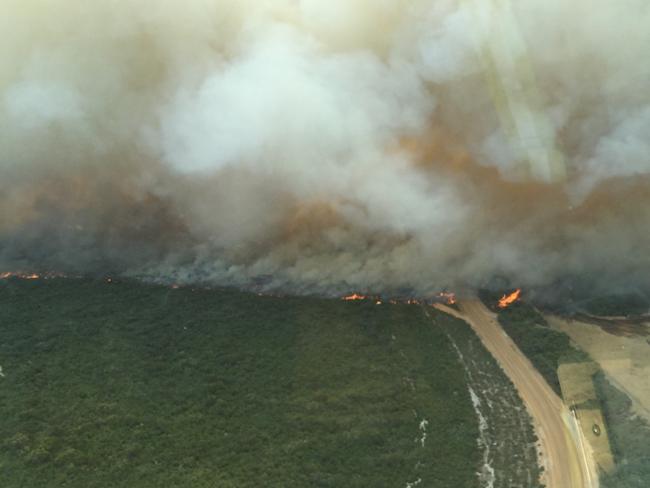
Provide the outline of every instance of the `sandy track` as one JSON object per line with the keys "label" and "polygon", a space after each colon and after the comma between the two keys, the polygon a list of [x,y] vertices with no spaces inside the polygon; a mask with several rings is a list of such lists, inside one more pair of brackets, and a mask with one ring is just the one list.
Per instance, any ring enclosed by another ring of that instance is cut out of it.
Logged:
{"label": "sandy track", "polygon": [[580,443],[579,433],[572,422],[570,413],[561,400],[499,325],[494,315],[478,299],[460,303],[461,313],[448,307],[438,306],[440,310],[462,319],[470,324],[485,346],[493,355],[517,389],[533,420],[536,433],[540,440],[540,447],[545,471],[542,480],[548,488],[597,488],[598,484],[597,471],[587,447]]}

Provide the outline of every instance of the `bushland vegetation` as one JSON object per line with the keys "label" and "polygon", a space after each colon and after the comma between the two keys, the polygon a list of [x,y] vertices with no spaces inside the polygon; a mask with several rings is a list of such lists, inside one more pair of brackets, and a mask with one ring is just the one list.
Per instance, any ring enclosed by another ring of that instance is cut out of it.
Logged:
{"label": "bushland vegetation", "polygon": [[38,282],[0,280],[0,362],[5,376],[0,378],[0,474],[2,488],[226,487],[402,487],[421,479],[420,487],[477,488],[477,472],[482,462],[477,440],[479,431],[464,372],[445,332],[425,317],[420,307],[309,298],[269,297],[229,290],[173,289],[130,282],[55,279]]}

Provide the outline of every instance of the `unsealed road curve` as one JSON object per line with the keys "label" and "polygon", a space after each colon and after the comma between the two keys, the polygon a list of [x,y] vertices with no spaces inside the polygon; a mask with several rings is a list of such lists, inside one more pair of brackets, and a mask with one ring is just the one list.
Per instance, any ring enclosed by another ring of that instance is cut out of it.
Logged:
{"label": "unsealed road curve", "polygon": [[463,320],[470,324],[485,346],[496,359],[517,389],[533,420],[536,433],[539,439],[544,468],[543,481],[548,488],[598,488],[597,472],[592,458],[583,445],[579,445],[578,434],[572,424],[569,410],[540,374],[499,325],[494,314],[490,311],[478,300],[469,300],[459,303],[460,312],[443,305],[435,306],[440,310]]}

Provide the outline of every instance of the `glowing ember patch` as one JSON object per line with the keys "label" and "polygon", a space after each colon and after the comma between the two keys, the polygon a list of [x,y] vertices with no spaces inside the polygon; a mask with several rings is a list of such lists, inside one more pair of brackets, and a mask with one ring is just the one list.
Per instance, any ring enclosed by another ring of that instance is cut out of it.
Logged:
{"label": "glowing ember patch", "polygon": [[46,280],[50,279],[67,277],[66,275],[61,273],[51,272],[45,272],[40,274],[31,272],[15,271],[10,271],[6,272],[0,272],[0,279],[8,279],[12,278],[26,280],[35,280],[42,279]]}
{"label": "glowing ember patch", "polygon": [[513,293],[506,295],[505,295],[500,299],[498,303],[498,307],[504,309],[506,308],[513,303],[519,300],[521,295],[521,289],[516,289]]}
{"label": "glowing ember patch", "polygon": [[35,280],[41,278],[41,276],[37,274],[33,273],[13,272],[2,272],[0,275],[0,279],[4,279],[15,278],[27,280]]}
{"label": "glowing ember patch", "polygon": [[355,293],[354,294],[347,296],[343,297],[342,300],[347,301],[355,301],[364,300],[367,298],[366,296]]}
{"label": "glowing ember patch", "polygon": [[457,303],[457,300],[455,294],[450,292],[442,292],[438,294],[438,297],[444,300],[447,305],[453,305]]}

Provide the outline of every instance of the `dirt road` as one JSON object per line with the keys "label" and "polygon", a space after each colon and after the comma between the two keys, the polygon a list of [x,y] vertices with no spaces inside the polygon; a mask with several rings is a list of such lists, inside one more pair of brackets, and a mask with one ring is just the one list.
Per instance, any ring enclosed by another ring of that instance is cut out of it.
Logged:
{"label": "dirt road", "polygon": [[552,390],[530,362],[511,340],[499,325],[494,314],[490,311],[478,300],[471,300],[460,303],[461,312],[442,305],[437,308],[464,320],[470,324],[485,345],[502,367],[517,389],[533,420],[537,436],[540,440],[542,459],[545,472],[542,480],[548,488],[598,488],[598,480],[596,468],[587,446],[580,442],[580,435],[571,419],[571,414],[556,393]]}

